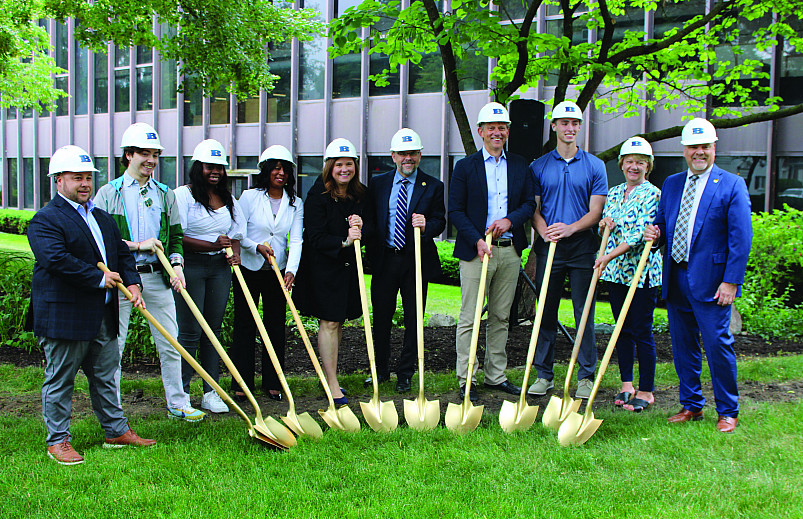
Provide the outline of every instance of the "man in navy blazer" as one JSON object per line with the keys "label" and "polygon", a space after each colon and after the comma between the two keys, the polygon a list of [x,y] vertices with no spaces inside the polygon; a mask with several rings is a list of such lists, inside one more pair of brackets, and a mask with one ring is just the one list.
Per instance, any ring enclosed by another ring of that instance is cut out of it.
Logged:
{"label": "man in navy blazer", "polygon": [[684,127],[681,138],[688,170],[668,177],[663,185],[661,198],[654,226],[646,226],[645,239],[658,239],[666,243],[663,266],[663,295],[667,302],[669,325],[673,346],[673,356],[679,380],[681,411],[668,419],[672,423],[702,420],[705,402],[700,383],[702,360],[700,338],[704,346],[711,374],[718,418],[717,429],[723,432],[732,432],[737,425],[739,412],[734,339],[729,330],[731,306],[741,290],[752,240],[749,192],[742,178],[721,169],[714,164],[717,137],[714,126],[705,119],[695,118]]}
{"label": "man in navy blazer", "polygon": [[[489,255],[487,290],[488,312],[484,366],[485,386],[517,395],[521,389],[508,381],[504,372],[507,365],[506,346],[510,313],[521,265],[520,253],[528,245],[523,225],[532,217],[535,208],[534,182],[525,159],[503,150],[509,134],[510,120],[506,108],[498,103],[488,103],[480,110],[478,118],[478,133],[483,141],[483,149],[457,162],[450,183],[448,208],[450,221],[457,231],[453,256],[460,260],[461,298],[461,310],[456,332],[457,368],[458,383],[464,388],[467,380],[471,383],[470,398],[475,399],[475,374],[467,374],[468,359],[483,256]],[[492,244],[485,243],[488,231],[492,233]]]}
{"label": "man in navy blazer", "polygon": [[[43,418],[48,432],[48,455],[60,464],[71,465],[82,463],[84,459],[71,447],[69,430],[74,380],[80,367],[88,378],[92,407],[105,433],[105,447],[150,446],[157,442],[138,437],[130,428],[118,400],[113,376],[119,363],[116,283],[127,285],[137,306],[143,306],[134,260],[109,214],[95,207],[91,200],[93,172],[97,172],[88,154],[78,146],[66,146],[56,151],[50,161],[49,176],[56,177],[57,195],[32,218],[28,231],[28,239],[35,258],[32,286],[33,330],[44,350],[47,362],[42,393]],[[98,262],[104,262],[111,271],[105,273],[98,268]]]}
{"label": "man in navy blazer", "polygon": [[[414,226],[421,229],[421,252],[424,304],[426,303],[427,283],[440,275],[440,262],[433,239],[441,234],[445,227],[444,186],[442,182],[418,169],[423,145],[418,134],[411,129],[402,128],[391,139],[391,155],[397,169],[373,177],[370,181],[365,213],[372,221],[366,242],[368,256],[371,262],[373,273],[371,294],[372,298],[374,335],[378,380],[382,382],[389,380],[390,336],[392,321],[396,308],[397,294],[401,291],[405,328],[403,343],[396,369],[398,393],[410,391],[410,380],[416,370],[417,346]],[[370,376],[365,385],[371,385]]]}

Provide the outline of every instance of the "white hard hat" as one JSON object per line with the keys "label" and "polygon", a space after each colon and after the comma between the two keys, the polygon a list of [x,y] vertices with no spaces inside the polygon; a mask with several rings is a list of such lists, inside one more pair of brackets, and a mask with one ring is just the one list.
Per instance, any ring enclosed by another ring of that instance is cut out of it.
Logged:
{"label": "white hard hat", "polygon": [[629,139],[624,142],[620,149],[619,158],[629,154],[635,154],[646,155],[653,159],[653,154],[651,146],[648,141],[641,137],[636,136]]}
{"label": "white hard hat", "polygon": [[58,149],[52,156],[49,163],[49,169],[48,176],[53,177],[64,172],[98,172],[94,165],[92,160],[88,153],[80,147],[73,145],[67,145]]}
{"label": "white hard hat", "polygon": [[289,150],[285,147],[281,145],[272,145],[265,149],[260,156],[258,164],[259,167],[268,160],[273,159],[285,161],[291,163],[295,167],[296,165]]}
{"label": "white hard hat", "polygon": [[357,159],[358,155],[355,146],[348,140],[344,138],[336,138],[327,146],[325,151],[324,160],[327,160],[331,158],[348,157]]}
{"label": "white hard hat", "polygon": [[582,124],[583,120],[583,113],[577,104],[571,101],[562,101],[553,108],[551,119],[553,121],[557,119],[570,118],[579,120]]}
{"label": "white hard hat", "polygon": [[228,164],[226,151],[221,143],[213,139],[207,139],[200,142],[195,148],[191,160],[206,163],[227,166]]}
{"label": "white hard hat", "polygon": [[478,126],[484,123],[502,122],[509,124],[511,123],[508,112],[504,105],[496,102],[490,102],[481,108],[478,114],[477,124]]}
{"label": "white hard hat", "polygon": [[153,127],[146,123],[139,122],[131,125],[123,134],[121,141],[121,148],[132,147],[136,147],[144,149],[152,149],[163,150],[158,134]]}
{"label": "white hard hat", "polygon": [[714,126],[708,120],[700,118],[694,118],[685,125],[682,131],[681,138],[681,144],[685,146],[689,146],[715,143],[718,139]]}
{"label": "white hard hat", "polygon": [[420,137],[414,130],[407,128],[402,128],[394,134],[391,140],[390,151],[394,152],[409,151],[418,151],[423,149],[423,145]]}

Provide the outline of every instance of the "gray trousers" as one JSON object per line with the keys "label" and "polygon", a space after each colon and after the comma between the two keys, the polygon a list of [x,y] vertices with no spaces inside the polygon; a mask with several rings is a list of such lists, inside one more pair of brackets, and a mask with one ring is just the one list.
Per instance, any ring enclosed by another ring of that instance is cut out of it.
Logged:
{"label": "gray trousers", "polygon": [[46,357],[45,380],[42,387],[42,412],[45,425],[48,431],[47,444],[54,445],[72,439],[69,430],[75,379],[78,369],[82,369],[88,379],[92,408],[107,438],[117,438],[130,429],[118,400],[114,375],[120,361],[116,330],[108,325],[109,319],[104,319],[97,336],[90,341],[81,341],[47,338],[40,338]]}

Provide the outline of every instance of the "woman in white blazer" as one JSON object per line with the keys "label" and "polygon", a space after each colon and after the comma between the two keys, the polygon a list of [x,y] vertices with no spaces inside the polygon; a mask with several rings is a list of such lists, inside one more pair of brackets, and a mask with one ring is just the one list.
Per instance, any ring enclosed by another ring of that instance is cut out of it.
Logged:
{"label": "woman in white blazer", "polygon": [[[260,157],[256,186],[244,192],[238,201],[245,217],[245,230],[241,245],[241,258],[242,272],[252,296],[257,304],[262,295],[263,321],[270,340],[284,368],[286,302],[268,259],[271,253],[284,274],[284,283],[288,290],[292,288],[301,256],[303,221],[303,203],[295,192],[294,162],[288,150],[279,144],[266,149]],[[254,390],[256,325],[238,283],[234,283],[235,320],[231,358],[250,390]],[[275,400],[282,400],[280,382],[264,347],[260,346],[262,362],[262,391]],[[235,391],[235,398],[242,400],[245,396],[242,391]]]}

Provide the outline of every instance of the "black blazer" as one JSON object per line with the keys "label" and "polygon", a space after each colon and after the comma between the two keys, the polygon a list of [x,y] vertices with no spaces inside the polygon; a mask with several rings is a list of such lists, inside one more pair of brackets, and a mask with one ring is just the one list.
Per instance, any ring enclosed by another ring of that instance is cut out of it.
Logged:
{"label": "black blazer", "polygon": [[[454,257],[467,261],[474,259],[477,255],[476,241],[485,238],[488,192],[482,149],[458,162],[455,166],[450,183],[449,198],[449,215],[451,223],[457,230],[454,252]],[[511,231],[515,248],[519,255],[527,245],[527,237],[523,225],[530,220],[535,210],[534,179],[525,160],[521,157],[512,153],[506,152],[507,166],[507,175],[508,211],[506,216],[512,223]]]}
{"label": "black blazer", "polygon": [[[422,274],[424,281],[430,281],[438,277],[441,273],[439,257],[433,239],[441,234],[445,227],[444,184],[436,178],[426,174],[419,169],[416,175],[416,181],[409,204],[407,219],[405,226],[405,249],[411,252],[405,256],[412,265],[414,261],[414,232],[411,223],[412,213],[423,214],[426,219],[425,231],[421,234]],[[366,230],[366,251],[375,273],[383,269],[384,249],[387,245],[388,235],[389,199],[396,170],[394,170],[372,177],[369,186],[369,193],[366,204],[366,215],[370,220]]]}
{"label": "black blazer", "polygon": [[[32,299],[34,332],[36,336],[79,341],[90,340],[98,334],[105,312],[106,290],[99,287],[103,272],[95,265],[103,259],[87,224],[70,204],[58,194],[33,216],[28,229],[28,239],[35,258],[32,286]],[[92,213],[101,230],[106,250],[107,268],[120,274],[126,286],[141,283],[133,256],[122,239],[117,226],[108,213],[96,207]],[[114,309],[112,328],[116,329],[118,308],[117,294],[113,294],[111,304]]]}

